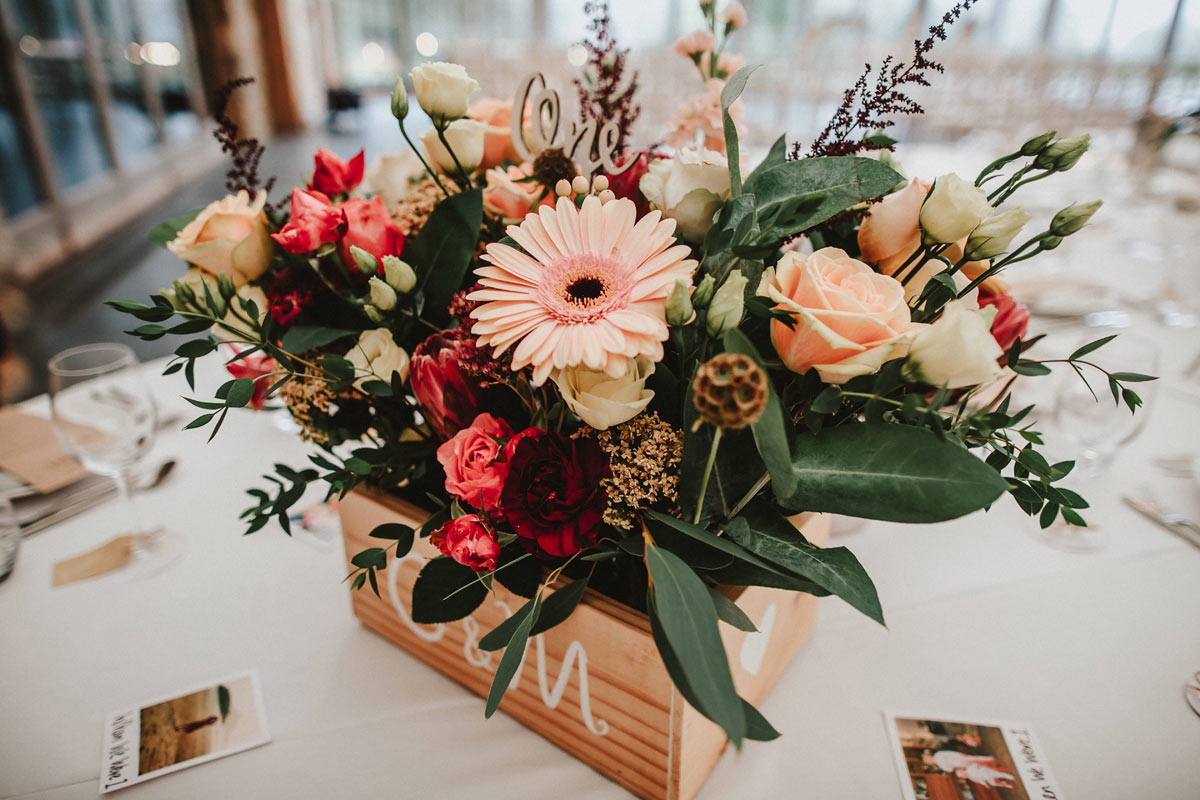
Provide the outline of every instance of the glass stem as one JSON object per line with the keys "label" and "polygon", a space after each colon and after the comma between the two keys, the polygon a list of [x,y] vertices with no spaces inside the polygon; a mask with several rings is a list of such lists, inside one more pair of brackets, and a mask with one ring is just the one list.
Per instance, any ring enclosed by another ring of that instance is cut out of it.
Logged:
{"label": "glass stem", "polygon": [[119,495],[127,509],[128,519],[132,526],[131,532],[135,549],[141,544],[141,540],[146,531],[142,523],[141,517],[133,497],[128,471],[122,470],[113,476],[113,480],[117,487]]}

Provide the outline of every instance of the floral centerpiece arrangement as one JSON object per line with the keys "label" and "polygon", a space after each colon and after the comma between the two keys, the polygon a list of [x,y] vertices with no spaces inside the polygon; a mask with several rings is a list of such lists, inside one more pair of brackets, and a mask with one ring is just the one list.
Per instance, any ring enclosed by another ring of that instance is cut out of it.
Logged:
{"label": "floral centerpiece arrangement", "polygon": [[[486,708],[492,714],[519,664],[527,638],[566,620],[589,586],[647,614],[666,668],[683,696],[738,744],[777,733],[735,690],[717,626],[750,624],[715,587],[757,585],[839,597],[878,622],[884,617],[872,581],[848,549],[814,547],[789,519],[802,510],[914,523],[945,521],[988,507],[1005,494],[1042,523],[1083,524],[1084,498],[1058,485],[1073,464],[1049,462],[1009,390],[1015,377],[1047,375],[1052,362],[1031,357],[1026,312],[1007,291],[1003,269],[1055,247],[1082,228],[1100,203],[1067,206],[1033,235],[1021,235],[1031,216],[1012,202],[1022,186],[1070,169],[1088,149],[1088,137],[1035,136],[970,177],[905,178],[878,155],[891,149],[889,115],[921,110],[902,91],[940,68],[927,54],[969,2],[951,11],[905,63],[887,62],[873,80],[864,73],[807,153],[780,138],[754,169],[744,170],[735,103],[754,71],[724,49],[747,15],[739,3],[700,3],[709,25],[675,45],[702,75],[702,90],[673,116],[668,148],[636,149],[628,140],[636,86],[599,10],[585,78],[579,82],[581,135],[567,151],[544,135],[545,104],[471,99],[478,84],[455,63],[423,63],[410,71],[412,90],[430,125],[414,144],[404,127],[412,115],[403,78],[396,85],[391,108],[413,151],[366,168],[362,151],[348,161],[319,149],[310,181],[272,204],[256,173],[262,149],[221,114],[220,140],[235,159],[227,196],[151,235],[190,265],[185,275],[146,303],[110,303],[145,323],[131,332],[142,338],[204,334],[180,344],[167,370],[192,376],[196,359],[220,354],[233,376],[211,399],[190,399],[202,412],[188,427],[219,429],[230,410],[281,400],[314,447],[308,467],[277,466],[244,515],[251,533],[275,519],[288,530],[288,509],[313,481],[324,481],[333,496],[367,485],[403,496],[431,513],[420,529],[388,524],[373,533],[381,543],[353,557],[352,588],[378,591],[377,573],[425,536],[444,554],[425,565],[412,593],[412,618],[422,624],[468,616],[498,583],[529,601],[479,643],[486,650],[505,648]],[[1106,373],[1087,360],[1104,338],[1055,363],[1105,383],[1115,401],[1137,408],[1136,373]]]}

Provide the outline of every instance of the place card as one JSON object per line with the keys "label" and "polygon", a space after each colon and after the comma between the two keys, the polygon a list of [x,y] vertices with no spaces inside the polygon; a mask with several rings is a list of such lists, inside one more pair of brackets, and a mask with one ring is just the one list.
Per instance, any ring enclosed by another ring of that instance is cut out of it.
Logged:
{"label": "place card", "polygon": [[84,553],[57,562],[53,565],[52,578],[52,586],[56,587],[101,575],[124,567],[132,557],[133,537],[127,534],[117,536],[101,545]]}
{"label": "place card", "polygon": [[[0,409],[0,469],[15,475],[40,493],[55,491],[87,477],[90,473],[76,460],[61,449],[50,420],[24,413],[13,408]],[[100,437],[101,433],[97,430],[93,435]]]}
{"label": "place card", "polygon": [[908,800],[924,800],[941,797],[999,798],[1003,800],[1064,800],[1061,788],[1051,775],[1044,751],[1027,724],[983,720],[967,715],[928,715],[887,712],[885,716],[902,787],[902,796]]}
{"label": "place card", "polygon": [[258,676],[255,671],[248,671],[185,692],[144,704],[139,707],[110,714],[106,719],[100,791],[105,793],[265,744],[270,740]]}

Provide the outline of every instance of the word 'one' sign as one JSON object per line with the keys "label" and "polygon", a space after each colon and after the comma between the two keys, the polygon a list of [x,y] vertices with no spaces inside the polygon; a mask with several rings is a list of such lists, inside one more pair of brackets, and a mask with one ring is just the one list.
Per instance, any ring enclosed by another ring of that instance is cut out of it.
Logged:
{"label": "word 'one' sign", "polygon": [[614,120],[609,120],[597,129],[596,121],[591,119],[581,123],[576,120],[566,121],[562,119],[560,98],[557,91],[548,87],[542,73],[532,73],[522,83],[514,101],[511,121],[512,143],[522,159],[531,161],[544,150],[559,148],[575,163],[581,174],[589,177],[601,167],[608,175],[621,174],[633,164],[636,159],[628,159],[620,168],[612,161],[620,134],[619,128]]}

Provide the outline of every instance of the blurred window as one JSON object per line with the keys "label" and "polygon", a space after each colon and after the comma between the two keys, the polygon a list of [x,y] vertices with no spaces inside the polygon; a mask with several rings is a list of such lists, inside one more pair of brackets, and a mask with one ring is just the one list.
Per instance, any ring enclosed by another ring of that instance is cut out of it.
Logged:
{"label": "blurred window", "polygon": [[31,169],[33,158],[25,130],[22,124],[15,94],[13,80],[8,68],[7,59],[0,62],[0,172],[4,176],[0,183],[0,197],[5,215],[14,216],[38,204],[42,200]]}

